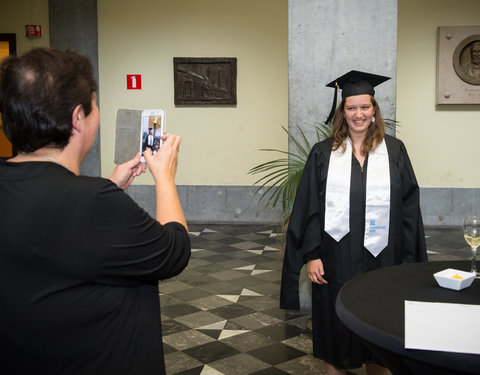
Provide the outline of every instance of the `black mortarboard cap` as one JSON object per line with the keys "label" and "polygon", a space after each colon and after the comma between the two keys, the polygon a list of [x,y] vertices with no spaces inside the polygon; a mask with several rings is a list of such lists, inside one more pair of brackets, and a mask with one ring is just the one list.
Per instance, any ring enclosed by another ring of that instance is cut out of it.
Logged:
{"label": "black mortarboard cap", "polygon": [[390,77],[382,76],[374,74],[353,70],[338,78],[326,85],[328,87],[333,87],[335,90],[334,98],[332,108],[326,122],[326,124],[330,123],[336,110],[337,94],[337,88],[342,90],[342,99],[350,96],[363,95],[367,94],[374,96],[375,92],[374,87],[390,79]]}

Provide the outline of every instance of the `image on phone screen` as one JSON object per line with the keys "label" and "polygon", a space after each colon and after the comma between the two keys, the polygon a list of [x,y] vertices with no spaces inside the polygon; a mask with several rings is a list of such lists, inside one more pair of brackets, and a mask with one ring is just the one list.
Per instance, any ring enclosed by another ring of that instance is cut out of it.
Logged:
{"label": "image on phone screen", "polygon": [[151,150],[152,154],[156,154],[160,148],[163,142],[161,137],[164,133],[165,129],[165,116],[163,110],[144,110],[142,113],[142,124],[140,144],[140,150],[142,153],[142,159],[143,157],[143,152],[148,148]]}

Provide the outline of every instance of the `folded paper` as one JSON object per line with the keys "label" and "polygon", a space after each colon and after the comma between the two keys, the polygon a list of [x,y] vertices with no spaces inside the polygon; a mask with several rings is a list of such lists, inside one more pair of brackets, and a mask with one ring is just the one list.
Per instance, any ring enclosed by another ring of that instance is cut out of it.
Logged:
{"label": "folded paper", "polygon": [[480,354],[480,326],[477,319],[480,315],[480,305],[423,302],[406,300],[405,303],[405,348],[463,353]]}

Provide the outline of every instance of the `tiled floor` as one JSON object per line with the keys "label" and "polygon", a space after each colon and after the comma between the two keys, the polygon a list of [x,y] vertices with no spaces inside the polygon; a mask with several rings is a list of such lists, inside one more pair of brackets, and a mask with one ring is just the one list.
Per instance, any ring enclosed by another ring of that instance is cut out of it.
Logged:
{"label": "tiled floor", "polygon": [[[192,248],[192,257],[186,270],[177,277],[159,283],[163,327],[165,358],[168,375],[237,375],[324,374],[323,362],[312,356],[311,334],[304,328],[309,315],[279,309],[279,287],[283,254],[281,240],[276,234],[276,227],[269,226],[222,225],[190,225]],[[464,240],[460,229],[426,228],[427,242],[430,260],[469,259],[470,251]],[[366,374],[360,369],[351,373]]]}

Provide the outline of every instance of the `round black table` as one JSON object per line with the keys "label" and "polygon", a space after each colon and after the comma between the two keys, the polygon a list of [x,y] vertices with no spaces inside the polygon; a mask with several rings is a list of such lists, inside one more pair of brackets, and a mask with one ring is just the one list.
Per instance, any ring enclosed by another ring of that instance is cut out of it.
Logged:
{"label": "round black table", "polygon": [[480,374],[480,355],[409,349],[404,349],[404,300],[414,301],[471,304],[480,305],[480,280],[476,279],[470,287],[459,291],[442,288],[438,285],[433,276],[434,273],[447,268],[469,271],[470,261],[443,261],[437,262],[406,264],[383,268],[362,274],[347,282],[339,293],[336,303],[336,311],[341,321],[350,329],[362,338],[365,342],[394,375],[415,374],[437,375],[456,374]]}

